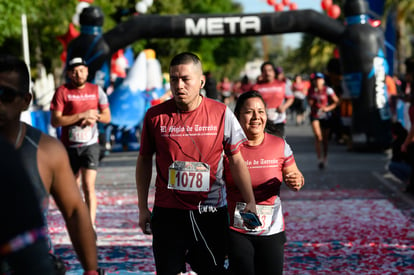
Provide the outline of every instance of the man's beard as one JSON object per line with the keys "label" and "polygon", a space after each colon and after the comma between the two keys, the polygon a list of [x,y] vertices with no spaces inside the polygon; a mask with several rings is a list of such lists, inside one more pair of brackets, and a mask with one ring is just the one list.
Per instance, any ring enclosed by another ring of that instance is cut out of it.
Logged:
{"label": "man's beard", "polygon": [[83,86],[87,81],[88,80],[74,80],[73,82],[74,86],[79,87]]}

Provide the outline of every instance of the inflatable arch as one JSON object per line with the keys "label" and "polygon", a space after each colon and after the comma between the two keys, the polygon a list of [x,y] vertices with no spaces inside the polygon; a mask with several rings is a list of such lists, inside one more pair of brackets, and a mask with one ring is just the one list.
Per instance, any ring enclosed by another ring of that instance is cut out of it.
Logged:
{"label": "inflatable arch", "polygon": [[[166,38],[240,36],[253,36],[300,32],[312,34],[337,45],[340,51],[340,59],[345,82],[351,93],[353,109],[352,128],[352,136],[354,144],[358,143],[383,148],[389,147],[391,140],[391,133],[390,129],[391,119],[385,82],[385,77],[388,66],[385,58],[384,35],[381,29],[372,27],[368,21],[368,3],[364,0],[346,0],[343,9],[346,19],[345,24],[313,10],[299,10],[271,13],[245,14],[187,14],[172,16],[144,15],[134,16],[118,25],[105,33],[101,32],[103,16],[99,8],[92,6],[84,9],[80,16],[81,34],[68,45],[68,60],[75,55],[83,56],[87,60],[91,72],[96,73],[92,77],[99,79],[100,71],[105,69],[107,63],[113,53],[137,40],[145,38]],[[84,46],[90,44],[90,49]]]}

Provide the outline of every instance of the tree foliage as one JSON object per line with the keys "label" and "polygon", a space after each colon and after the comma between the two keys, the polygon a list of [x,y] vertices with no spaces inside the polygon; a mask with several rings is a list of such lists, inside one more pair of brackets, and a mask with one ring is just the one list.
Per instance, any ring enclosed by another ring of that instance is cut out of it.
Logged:
{"label": "tree foliage", "polygon": [[390,13],[395,13],[395,17],[396,21],[395,23],[396,33],[396,50],[397,72],[401,73],[405,71],[404,64],[405,59],[413,55],[413,50],[412,50],[414,42],[413,36],[414,28],[414,19],[412,15],[414,11],[414,1],[410,0],[387,0],[385,4],[385,12],[382,20],[386,23],[387,18]]}
{"label": "tree foliage", "polygon": [[[284,70],[293,74],[309,74],[317,71],[324,72],[326,71],[326,67],[329,61],[333,56],[334,50],[338,46],[334,44],[308,33],[303,33],[301,41],[299,47],[288,52],[285,59],[282,62],[282,66],[286,69]],[[334,3],[343,6],[344,1],[335,0]],[[343,21],[344,19],[343,11],[340,16],[337,20]],[[322,11],[320,16],[328,16],[326,12]]]}
{"label": "tree foliage", "polygon": [[[53,71],[54,68],[63,66],[60,58],[63,48],[57,37],[66,33],[76,11],[76,7],[79,2],[74,0],[44,0],[40,1],[22,0],[18,1],[0,0],[0,11],[3,16],[0,19],[0,27],[2,31],[0,35],[0,50],[22,57],[22,44],[21,40],[22,32],[20,14],[26,14],[29,33],[31,64],[41,63],[45,65],[48,71]],[[182,38],[178,39],[149,39],[137,41],[131,45],[136,53],[146,48],[151,48],[155,50],[164,70],[167,68],[170,58],[175,54],[182,51],[191,51],[199,54],[203,61],[205,69],[215,71],[221,74],[227,74],[231,77],[235,76],[249,57],[253,43],[251,38],[201,38]],[[185,0],[171,0],[167,1],[155,1],[146,14],[173,15],[186,14],[241,13],[241,7],[230,0],[205,0],[201,1]],[[124,0],[94,0],[93,5],[101,8],[105,16],[103,29],[104,33],[117,25],[119,21],[128,20],[129,16],[133,16],[136,1]],[[125,16],[115,17],[122,11],[127,11]]]}
{"label": "tree foliage", "polygon": [[[200,56],[205,70],[214,71],[216,76],[221,77],[225,75],[233,78],[237,77],[245,62],[252,56],[247,53],[252,52],[252,38],[228,38],[222,37],[220,38],[198,38],[194,39],[190,38],[180,39],[149,39],[146,44],[147,47],[152,48],[156,51],[164,70],[167,70],[170,57],[182,51],[192,51]],[[205,0],[201,1],[185,0],[173,0],[169,1],[155,1],[151,11],[153,13],[162,15],[197,14],[216,14],[237,13],[241,13],[241,7],[229,0]]]}
{"label": "tree foliage", "polygon": [[[298,73],[306,73],[314,71],[324,71],[328,60],[331,58],[336,45],[330,43],[308,34],[303,34],[300,47],[288,53],[287,57],[283,62],[283,66],[287,68],[287,71],[290,71]],[[414,12],[414,1],[410,0],[387,0],[385,3],[385,12],[382,19],[383,23],[382,26],[385,26],[386,20],[390,12],[396,12],[396,21],[395,25],[397,33],[397,54],[396,54],[399,72],[401,73],[405,58],[412,56],[412,46],[414,42],[413,34],[414,30],[414,17],[410,15]],[[344,1],[340,1],[336,0],[335,3],[343,6]],[[344,20],[343,12],[338,20]]]}

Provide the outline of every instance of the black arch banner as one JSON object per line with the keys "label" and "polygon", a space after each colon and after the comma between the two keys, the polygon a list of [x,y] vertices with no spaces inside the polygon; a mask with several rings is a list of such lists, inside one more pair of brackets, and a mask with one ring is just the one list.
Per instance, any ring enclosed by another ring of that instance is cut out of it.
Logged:
{"label": "black arch banner", "polygon": [[295,11],[290,11],[274,13],[240,14],[196,14],[173,16],[147,15],[136,16],[125,22],[119,24],[118,26],[103,35],[110,48],[118,49],[126,46],[137,40],[147,38],[173,38],[196,37],[228,37],[253,36],[301,32],[310,33],[336,44],[340,41],[341,34],[344,32],[345,28],[340,22],[313,10],[299,10]]}
{"label": "black arch banner", "polygon": [[371,26],[367,15],[368,5],[365,0],[347,0],[343,8],[346,19],[345,24],[313,10],[301,10],[272,13],[240,14],[200,14],[178,15],[142,15],[134,16],[105,33],[100,32],[104,16],[98,12],[99,8],[93,7],[86,8],[81,15],[81,35],[70,43],[68,49],[68,59],[72,56],[81,56],[86,58],[89,65],[89,69],[92,79],[96,77],[109,61],[113,53],[140,39],[151,38],[228,37],[253,36],[299,32],[312,34],[337,45],[340,51],[340,61],[345,82],[351,95],[353,108],[352,127],[354,145],[358,143],[373,146],[377,148],[389,148],[391,141],[391,117],[385,81],[388,66],[385,57],[384,35],[382,29]]}

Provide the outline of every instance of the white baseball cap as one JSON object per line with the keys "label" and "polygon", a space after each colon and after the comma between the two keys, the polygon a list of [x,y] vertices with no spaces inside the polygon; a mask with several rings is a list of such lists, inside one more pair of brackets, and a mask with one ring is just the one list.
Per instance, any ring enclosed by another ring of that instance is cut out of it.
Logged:
{"label": "white baseball cap", "polygon": [[87,66],[87,65],[83,58],[79,57],[74,57],[76,58],[71,59],[68,64],[68,69],[71,69],[77,66],[84,65],[82,66]]}

